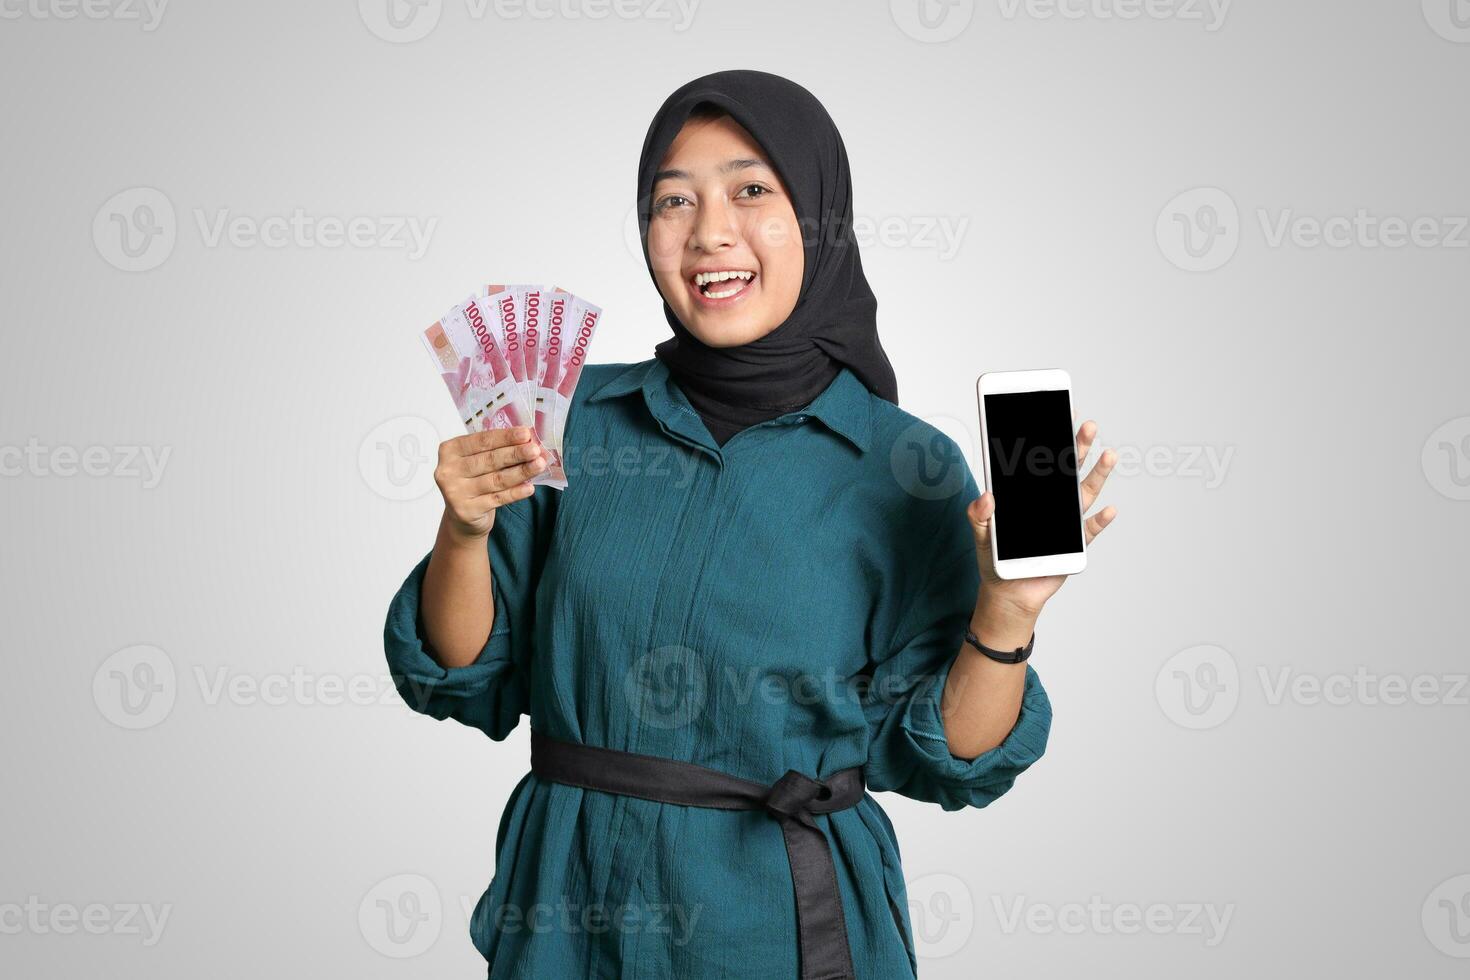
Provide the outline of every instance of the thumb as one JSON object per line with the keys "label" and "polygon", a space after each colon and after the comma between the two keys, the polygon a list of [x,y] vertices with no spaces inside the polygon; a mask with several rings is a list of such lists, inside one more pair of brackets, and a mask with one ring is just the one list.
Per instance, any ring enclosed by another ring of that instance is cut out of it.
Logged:
{"label": "thumb", "polygon": [[967,515],[975,535],[977,546],[988,551],[990,545],[989,538],[989,523],[995,508],[993,495],[986,491],[969,505],[967,509]]}

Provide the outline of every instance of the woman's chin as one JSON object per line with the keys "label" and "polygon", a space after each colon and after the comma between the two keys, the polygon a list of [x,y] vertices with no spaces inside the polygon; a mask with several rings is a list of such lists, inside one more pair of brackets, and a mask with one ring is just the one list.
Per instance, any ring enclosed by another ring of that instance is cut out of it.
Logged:
{"label": "woman's chin", "polygon": [[724,348],[740,346],[758,339],[770,330],[752,323],[747,314],[743,314],[737,318],[718,314],[711,316],[701,313],[696,313],[683,321],[688,331],[709,348]]}

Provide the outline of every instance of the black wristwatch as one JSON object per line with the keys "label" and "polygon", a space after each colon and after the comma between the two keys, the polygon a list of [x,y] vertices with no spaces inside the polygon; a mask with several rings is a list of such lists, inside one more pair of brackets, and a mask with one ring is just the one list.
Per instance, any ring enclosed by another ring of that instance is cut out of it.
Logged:
{"label": "black wristwatch", "polygon": [[1006,664],[1016,664],[1026,661],[1032,653],[1035,637],[1034,631],[1027,644],[1010,652],[995,650],[987,647],[982,644],[972,630],[967,629],[965,633],[965,640],[987,657],[995,661]]}

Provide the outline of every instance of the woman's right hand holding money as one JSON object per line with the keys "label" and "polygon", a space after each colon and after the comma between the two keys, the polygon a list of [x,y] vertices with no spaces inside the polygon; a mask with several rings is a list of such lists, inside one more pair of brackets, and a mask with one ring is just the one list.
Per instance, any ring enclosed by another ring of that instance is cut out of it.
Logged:
{"label": "woman's right hand holding money", "polygon": [[476,661],[494,627],[493,578],[486,542],[498,508],[533,495],[534,486],[526,482],[548,466],[546,455],[529,427],[484,430],[442,442],[434,477],[446,504],[437,539],[425,573],[420,604],[430,654],[445,668],[463,667]]}
{"label": "woman's right hand holding money", "polygon": [[533,495],[534,486],[526,482],[550,465],[546,456],[529,426],[485,430],[450,439],[441,443],[434,477],[445,503],[445,526],[454,537],[462,541],[474,541],[485,538],[493,527],[496,508]]}

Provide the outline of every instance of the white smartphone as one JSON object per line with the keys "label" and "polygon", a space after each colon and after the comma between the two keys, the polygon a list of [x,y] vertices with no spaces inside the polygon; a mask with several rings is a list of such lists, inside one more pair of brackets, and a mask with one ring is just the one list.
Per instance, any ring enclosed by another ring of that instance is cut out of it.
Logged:
{"label": "white smartphone", "polygon": [[1069,374],[1059,369],[984,373],[977,380],[985,486],[995,498],[996,509],[990,523],[990,538],[997,575],[1004,580],[1081,572],[1086,566],[1085,539]]}

